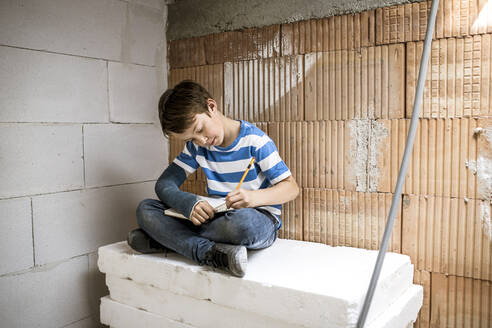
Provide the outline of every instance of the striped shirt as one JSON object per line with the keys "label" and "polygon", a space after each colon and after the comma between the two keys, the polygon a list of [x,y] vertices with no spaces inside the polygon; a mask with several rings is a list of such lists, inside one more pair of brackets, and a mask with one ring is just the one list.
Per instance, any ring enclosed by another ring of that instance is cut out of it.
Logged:
{"label": "striped shirt", "polygon": [[[267,188],[283,180],[292,174],[279,155],[276,145],[269,136],[251,123],[241,120],[240,131],[238,136],[231,145],[226,147],[214,146],[201,147],[188,140],[182,152],[175,158],[174,162],[188,173],[192,173],[200,166],[206,176],[207,182],[207,194],[212,197],[224,197],[236,188],[252,157],[255,157],[254,167],[250,169],[240,188],[251,190],[255,190]],[[259,206],[276,216],[280,223],[281,205]]]}

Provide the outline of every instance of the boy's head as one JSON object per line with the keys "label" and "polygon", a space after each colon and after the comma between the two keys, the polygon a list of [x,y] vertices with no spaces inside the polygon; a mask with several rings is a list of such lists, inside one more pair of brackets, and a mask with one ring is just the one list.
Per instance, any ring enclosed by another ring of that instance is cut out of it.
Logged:
{"label": "boy's head", "polygon": [[168,137],[174,135],[183,140],[192,139],[199,144],[204,145],[208,145],[215,141],[223,140],[223,132],[221,128],[220,120],[217,119],[218,111],[217,105],[208,91],[201,85],[191,80],[183,80],[173,88],[165,91],[161,97],[158,104],[159,118],[164,135]]}
{"label": "boy's head", "polygon": [[196,82],[189,80],[183,80],[173,88],[165,91],[161,97],[158,104],[159,118],[163,132],[167,137],[171,134],[180,134],[186,131],[192,125],[195,120],[195,115],[205,113],[210,116],[208,104],[212,97],[206,89]]}

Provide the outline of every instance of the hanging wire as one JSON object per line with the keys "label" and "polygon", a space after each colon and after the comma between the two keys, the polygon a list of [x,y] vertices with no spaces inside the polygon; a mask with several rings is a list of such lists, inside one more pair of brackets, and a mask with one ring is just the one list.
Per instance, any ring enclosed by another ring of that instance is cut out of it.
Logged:
{"label": "hanging wire", "polygon": [[393,228],[396,210],[400,200],[405,177],[409,162],[412,150],[418,122],[420,109],[422,101],[422,97],[427,69],[436,16],[439,0],[432,0],[430,14],[428,20],[426,33],[418,78],[417,86],[414,101],[412,116],[406,143],[404,153],[390,210],[375,266],[359,318],[358,317],[357,328],[363,328],[372,300],[377,283],[384,260],[385,255]]}

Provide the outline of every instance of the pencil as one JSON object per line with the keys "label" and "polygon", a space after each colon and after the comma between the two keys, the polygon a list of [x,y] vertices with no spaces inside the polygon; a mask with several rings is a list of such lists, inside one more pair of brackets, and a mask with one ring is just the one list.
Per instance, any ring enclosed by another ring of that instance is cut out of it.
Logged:
{"label": "pencil", "polygon": [[236,190],[238,190],[243,182],[247,174],[253,163],[255,159],[256,158],[252,157],[249,163],[247,168],[244,173],[237,187],[236,186]]}

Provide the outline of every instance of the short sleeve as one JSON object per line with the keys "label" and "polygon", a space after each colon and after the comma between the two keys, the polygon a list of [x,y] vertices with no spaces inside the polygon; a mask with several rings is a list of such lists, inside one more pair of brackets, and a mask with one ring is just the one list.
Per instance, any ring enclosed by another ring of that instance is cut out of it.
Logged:
{"label": "short sleeve", "polygon": [[177,165],[184,169],[189,175],[196,171],[199,166],[198,162],[196,160],[197,149],[191,141],[187,141],[182,152],[175,158],[173,162]]}
{"label": "short sleeve", "polygon": [[262,171],[273,185],[283,180],[291,175],[291,173],[289,169],[285,163],[281,158],[279,154],[276,146],[272,139],[266,135],[261,138],[265,141],[257,148],[255,158],[256,163],[259,165]]}

